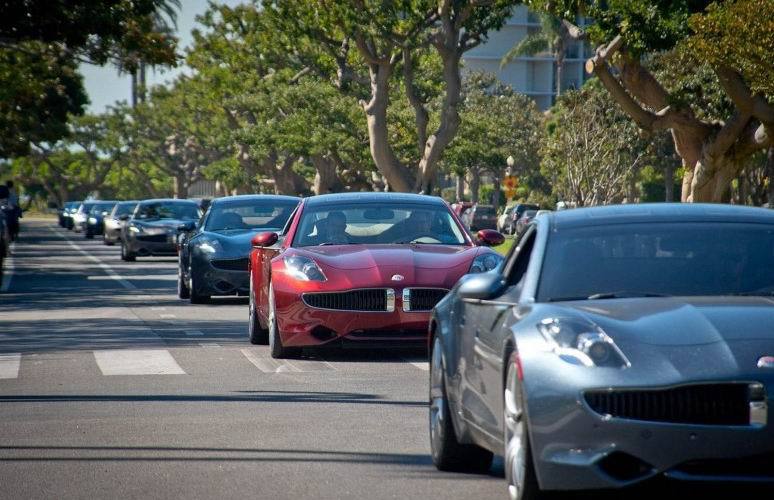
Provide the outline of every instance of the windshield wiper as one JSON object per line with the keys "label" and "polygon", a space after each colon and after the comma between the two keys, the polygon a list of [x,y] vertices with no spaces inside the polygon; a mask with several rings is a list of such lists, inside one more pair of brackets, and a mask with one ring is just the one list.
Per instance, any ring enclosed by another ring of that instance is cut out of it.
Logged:
{"label": "windshield wiper", "polygon": [[658,293],[648,292],[626,291],[619,291],[615,292],[609,292],[592,294],[584,299],[590,300],[624,298],[651,297],[669,297],[670,295]]}

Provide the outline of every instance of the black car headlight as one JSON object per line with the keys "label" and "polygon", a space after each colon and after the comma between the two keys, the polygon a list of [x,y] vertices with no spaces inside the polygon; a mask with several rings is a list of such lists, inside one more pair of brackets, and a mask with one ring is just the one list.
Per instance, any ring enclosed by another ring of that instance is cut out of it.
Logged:
{"label": "black car headlight", "polygon": [[537,326],[538,330],[552,347],[554,351],[562,360],[574,365],[622,368],[628,368],[631,364],[612,339],[599,327],[590,322],[574,318],[551,318],[541,321]]}
{"label": "black car headlight", "polygon": [[128,231],[129,231],[136,234],[143,233],[144,231],[142,226],[136,225],[129,225],[128,227]]}
{"label": "black car headlight", "polygon": [[327,279],[318,264],[312,259],[308,257],[296,255],[283,257],[283,259],[287,273],[296,279],[303,281],[326,281]]}
{"label": "black car headlight", "polygon": [[469,269],[468,273],[480,273],[490,271],[497,267],[503,260],[503,257],[494,252],[486,252],[479,255],[474,258]]}
{"label": "black car headlight", "polygon": [[204,239],[199,246],[199,249],[203,252],[209,254],[213,254],[219,252],[223,250],[221,243],[215,239]]}

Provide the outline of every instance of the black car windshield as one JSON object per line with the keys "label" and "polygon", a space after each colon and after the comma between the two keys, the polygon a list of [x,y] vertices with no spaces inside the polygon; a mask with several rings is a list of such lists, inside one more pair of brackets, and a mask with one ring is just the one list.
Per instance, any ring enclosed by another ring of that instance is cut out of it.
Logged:
{"label": "black car windshield", "polygon": [[297,247],[332,244],[439,244],[464,245],[466,241],[461,230],[454,220],[448,208],[442,205],[375,202],[371,204],[350,204],[332,205],[328,204],[318,207],[305,207],[292,245]]}
{"label": "black car windshield", "polygon": [[291,213],[298,203],[296,200],[255,200],[228,202],[213,204],[205,224],[205,231],[215,231],[249,229],[274,230],[278,231],[284,227]]}
{"label": "black car windshield", "polygon": [[116,206],[113,212],[112,211],[112,216],[117,217],[124,215],[128,215],[132,213],[137,205],[137,203],[120,203],[116,205]]}
{"label": "black car windshield", "polygon": [[99,214],[103,212],[110,212],[115,205],[115,202],[110,202],[108,203],[97,203],[92,206],[89,211],[89,214]]}
{"label": "black car windshield", "polygon": [[194,220],[199,218],[199,212],[198,205],[191,203],[159,202],[155,203],[146,203],[140,204],[137,208],[134,218],[139,220],[162,219]]}
{"label": "black car windshield", "polygon": [[774,291],[774,225],[738,223],[652,223],[619,224],[595,227],[561,228],[549,236],[536,298],[540,302],[635,296],[704,296],[748,294],[771,295]]}

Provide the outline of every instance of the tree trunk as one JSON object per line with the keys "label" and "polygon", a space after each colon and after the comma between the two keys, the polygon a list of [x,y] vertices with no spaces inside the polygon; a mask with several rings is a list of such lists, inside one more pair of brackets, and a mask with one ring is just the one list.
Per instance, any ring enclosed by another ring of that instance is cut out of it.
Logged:
{"label": "tree trunk", "polygon": [[434,178],[437,164],[447,146],[454,138],[461,122],[458,109],[461,103],[461,94],[460,55],[456,48],[457,37],[454,36],[454,48],[439,51],[439,55],[442,57],[444,82],[446,86],[446,91],[440,116],[440,123],[436,133],[429,137],[426,143],[422,159],[420,161],[416,190],[429,194],[432,189],[432,182]]}
{"label": "tree trunk", "polygon": [[774,208],[774,147],[770,147],[767,152],[766,172],[766,176],[768,179],[768,193],[767,200],[769,208]]}
{"label": "tree trunk", "polygon": [[464,179],[464,175],[457,175],[456,182],[456,202],[461,202],[464,198],[464,190],[465,184]]}
{"label": "tree trunk", "polygon": [[480,177],[480,171],[477,169],[470,169],[470,179],[468,184],[471,192],[471,203],[478,203],[479,199]]}
{"label": "tree trunk", "polygon": [[555,98],[554,103],[558,100],[561,94],[562,86],[562,78],[565,60],[565,43],[563,37],[559,37],[557,45],[555,49],[556,78],[555,93]]}
{"label": "tree trunk", "polygon": [[173,198],[184,199],[188,197],[188,190],[187,177],[184,172],[179,172],[174,175],[173,180]]}
{"label": "tree trunk", "polygon": [[393,191],[404,192],[410,192],[414,184],[413,176],[407,167],[401,164],[390,145],[387,121],[387,110],[389,102],[389,83],[393,67],[388,61],[376,64],[371,64],[369,70],[371,85],[371,98],[369,102],[360,101],[366,113],[370,147],[371,153],[377,168],[387,181]]}
{"label": "tree trunk", "polygon": [[295,162],[295,158],[289,156],[281,164],[274,167],[273,175],[275,182],[275,190],[276,194],[290,195],[297,196],[308,192],[308,186],[306,180],[293,170],[292,166]]}
{"label": "tree trunk", "polygon": [[338,192],[343,190],[343,186],[336,172],[336,164],[331,160],[319,155],[313,155],[311,159],[316,171],[314,182],[313,191],[316,195]]}
{"label": "tree trunk", "polygon": [[133,109],[137,107],[138,101],[138,84],[137,80],[138,78],[137,71],[133,70],[131,73],[131,104]]}
{"label": "tree trunk", "polygon": [[492,204],[494,208],[495,213],[497,213],[499,209],[500,191],[501,181],[499,172],[493,172],[493,183],[492,200]]}
{"label": "tree trunk", "polygon": [[674,166],[672,162],[668,161],[664,168],[664,176],[665,198],[666,202],[674,202]]}
{"label": "tree trunk", "polygon": [[146,64],[142,61],[139,66],[139,83],[138,96],[139,102],[145,102],[146,96],[146,86],[147,82],[146,75]]}
{"label": "tree trunk", "polygon": [[690,194],[687,201],[692,202],[712,202],[716,203],[723,202],[727,197],[732,180],[738,176],[741,169],[739,164],[727,155],[712,159],[702,152],[701,160],[697,162],[693,172],[690,188]]}

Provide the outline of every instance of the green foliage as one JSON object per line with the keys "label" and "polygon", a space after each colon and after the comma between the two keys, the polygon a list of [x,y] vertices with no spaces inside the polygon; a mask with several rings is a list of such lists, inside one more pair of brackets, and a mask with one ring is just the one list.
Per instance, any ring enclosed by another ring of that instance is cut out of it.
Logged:
{"label": "green foliage", "polygon": [[609,42],[617,35],[621,35],[629,51],[636,56],[650,52],[670,49],[689,35],[688,19],[691,14],[703,11],[710,1],[708,0],[532,0],[527,0],[527,5],[532,9],[539,12],[548,12],[574,22],[578,13],[594,20],[587,30],[592,44],[601,44]]}
{"label": "green foliage", "polygon": [[774,52],[774,0],[735,0],[711,4],[705,14],[695,14],[689,19],[689,24],[694,33],[688,43],[697,58],[716,66],[727,66],[739,72],[749,84],[753,92],[765,95],[774,103],[774,65],[772,59]]}
{"label": "green foliage", "polygon": [[27,154],[30,142],[54,142],[67,134],[67,122],[69,114],[81,114],[88,101],[82,85],[82,78],[77,72],[77,66],[70,57],[52,55],[42,50],[31,50],[38,48],[38,44],[30,42],[24,45],[31,51],[16,51],[0,49],[0,157],[11,157]]}

